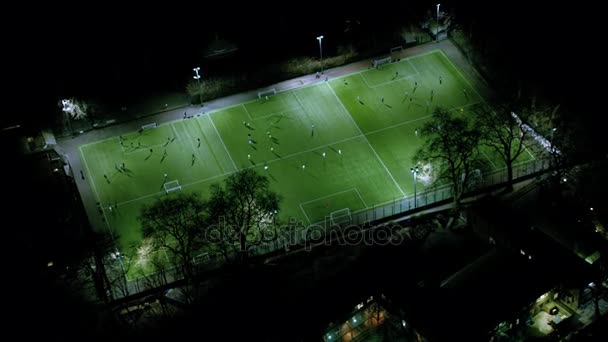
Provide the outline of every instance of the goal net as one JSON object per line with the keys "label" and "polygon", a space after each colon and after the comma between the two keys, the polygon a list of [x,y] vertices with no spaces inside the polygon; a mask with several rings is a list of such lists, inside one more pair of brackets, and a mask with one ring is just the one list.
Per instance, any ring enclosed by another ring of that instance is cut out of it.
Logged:
{"label": "goal net", "polygon": [[208,262],[211,260],[209,253],[204,253],[197,255],[193,258],[193,262],[196,264]]}
{"label": "goal net", "polygon": [[141,126],[142,131],[143,130],[147,130],[152,129],[157,127],[157,124],[156,123],[153,123],[149,124]]}
{"label": "goal net", "polygon": [[386,64],[391,63],[392,59],[391,57],[386,57],[386,58],[374,60],[373,65],[376,68],[380,67],[382,65]]}
{"label": "goal net", "polygon": [[267,90],[258,92],[258,98],[261,99],[266,97],[269,95],[274,95],[277,93],[276,88],[272,88]]}
{"label": "goal net", "polygon": [[349,224],[352,222],[352,218],[351,213],[349,208],[344,208],[346,209],[341,209],[330,213],[330,218],[332,226],[333,225],[342,225]]}
{"label": "goal net", "polygon": [[395,46],[397,47],[392,47],[390,50],[390,52],[391,54],[396,52],[400,52],[404,49],[403,48],[402,46]]}
{"label": "goal net", "polygon": [[164,185],[164,188],[167,194],[174,191],[181,190],[181,186],[177,180],[173,180],[175,181],[166,182]]}
{"label": "goal net", "polygon": [[390,49],[390,56],[391,56],[393,60],[399,60],[399,54],[403,51],[403,47],[401,46],[395,46]]}

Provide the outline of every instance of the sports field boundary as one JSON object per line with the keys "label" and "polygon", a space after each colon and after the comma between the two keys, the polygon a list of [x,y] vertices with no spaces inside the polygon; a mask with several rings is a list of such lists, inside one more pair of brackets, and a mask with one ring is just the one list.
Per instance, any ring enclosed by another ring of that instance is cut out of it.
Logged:
{"label": "sports field boundary", "polygon": [[401,188],[398,183],[388,169],[385,164],[379,156],[361,129],[357,124],[352,116],[348,110],[344,105],[330,85],[326,84],[329,88],[340,104],[343,109],[346,113],[357,129],[363,137],[378,160],[382,165],[393,181],[400,192],[405,198],[405,194]]}
{"label": "sports field boundary", "polygon": [[310,224],[315,224],[323,221],[318,221],[312,222],[306,212],[305,206],[309,204],[328,199],[337,196],[351,192],[353,192],[355,196],[364,206],[364,208],[357,210],[366,210],[370,208],[365,201],[356,187],[355,187],[340,191],[323,196],[307,201],[303,202],[302,201],[299,205],[301,209],[304,213],[306,217]]}
{"label": "sports field boundary", "polygon": [[231,155],[226,146],[222,138],[213,121],[211,117],[212,116],[207,116],[216,133],[216,134],[223,146],[225,150],[234,167],[235,171],[237,171],[239,170]]}

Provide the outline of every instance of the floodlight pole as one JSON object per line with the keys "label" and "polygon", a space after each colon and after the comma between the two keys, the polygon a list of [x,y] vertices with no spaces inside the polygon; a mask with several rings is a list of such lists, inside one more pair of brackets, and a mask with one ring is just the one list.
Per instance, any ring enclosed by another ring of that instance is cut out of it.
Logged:
{"label": "floodlight pole", "polygon": [[414,208],[418,207],[417,206],[417,196],[416,191],[417,175],[419,171],[419,168],[416,166],[415,168],[411,168],[411,172],[414,176]]}
{"label": "floodlight pole", "polygon": [[316,38],[319,42],[320,55],[321,69],[321,74],[323,74],[323,63],[322,44],[322,39],[325,37],[322,35]]}
{"label": "floodlight pole", "polygon": [[67,109],[69,107],[67,107],[70,100],[68,99],[63,99],[62,101],[63,109],[62,109],[63,111],[66,115],[68,126],[69,132],[70,130],[70,135],[73,136],[74,134],[71,122],[70,114]]}
{"label": "floodlight pole", "polygon": [[439,24],[439,17],[440,5],[442,4],[436,4],[437,11],[436,16],[436,42],[438,42]]}
{"label": "floodlight pole", "polygon": [[192,69],[195,73],[196,74],[192,77],[198,81],[199,89],[199,91],[200,105],[203,106],[202,93],[201,80],[200,82],[201,77],[199,73],[200,67],[196,67]]}
{"label": "floodlight pole", "polygon": [[550,139],[551,139],[550,143],[551,147],[551,152],[554,153],[555,149],[554,138],[554,134],[557,129],[557,128],[553,127],[551,131],[551,135]]}

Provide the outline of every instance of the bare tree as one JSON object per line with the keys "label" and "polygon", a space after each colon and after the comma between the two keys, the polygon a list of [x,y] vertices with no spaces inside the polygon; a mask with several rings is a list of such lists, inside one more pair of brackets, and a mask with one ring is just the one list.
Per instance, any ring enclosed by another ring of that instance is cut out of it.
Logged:
{"label": "bare tree", "polygon": [[186,279],[191,279],[194,274],[194,265],[193,261],[195,254],[203,245],[203,222],[204,204],[200,197],[193,194],[180,193],[174,196],[162,198],[151,205],[143,208],[139,219],[142,225],[144,238],[151,238],[157,249],[163,248],[171,253],[169,257],[179,268]]}
{"label": "bare tree", "polygon": [[266,177],[258,174],[252,169],[245,169],[230,176],[223,186],[217,184],[212,187],[212,193],[208,202],[209,216],[214,227],[215,239],[216,244],[224,251],[224,255],[228,257],[227,250],[232,248],[241,261],[247,260],[249,249],[264,242],[273,241],[277,238],[274,223],[274,219],[279,207],[279,196],[269,189],[269,182]]}
{"label": "bare tree", "polygon": [[514,105],[506,104],[501,104],[492,108],[488,106],[481,106],[475,111],[476,123],[481,131],[483,143],[491,148],[498,153],[504,162],[507,169],[507,189],[512,191],[513,169],[513,163],[525,152],[526,144],[528,144],[530,131],[525,124],[515,113],[516,109]]}
{"label": "bare tree", "polygon": [[423,125],[421,132],[426,138],[424,145],[416,154],[414,163],[427,162],[431,164],[437,175],[433,182],[447,181],[452,185],[454,209],[456,212],[460,205],[461,198],[468,186],[475,170],[481,167],[481,160],[478,155],[477,147],[481,137],[480,131],[474,127],[468,119],[454,116],[442,108],[437,108],[433,114],[431,119]]}

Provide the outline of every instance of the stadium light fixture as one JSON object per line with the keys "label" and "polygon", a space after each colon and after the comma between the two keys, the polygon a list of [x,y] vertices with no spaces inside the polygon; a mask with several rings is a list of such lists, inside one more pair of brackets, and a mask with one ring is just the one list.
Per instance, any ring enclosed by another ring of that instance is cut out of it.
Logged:
{"label": "stadium light fixture", "polygon": [[436,42],[438,42],[439,26],[439,19],[440,5],[442,4],[436,4],[437,11],[436,14]]}
{"label": "stadium light fixture", "polygon": [[416,186],[417,180],[417,174],[419,173],[419,169],[417,165],[415,168],[411,168],[411,172],[414,176],[414,208],[418,207],[417,206]]}
{"label": "stadium light fixture", "polygon": [[321,74],[323,74],[323,62],[322,45],[322,39],[325,37],[322,35],[316,38],[319,42],[320,55],[321,69]]}
{"label": "stadium light fixture", "polygon": [[199,73],[200,67],[197,67],[193,68],[195,75],[192,77],[198,81],[199,89],[199,94],[200,102],[201,106],[203,106],[202,95],[201,80],[200,82],[201,77]]}

